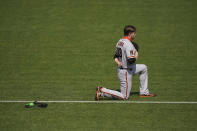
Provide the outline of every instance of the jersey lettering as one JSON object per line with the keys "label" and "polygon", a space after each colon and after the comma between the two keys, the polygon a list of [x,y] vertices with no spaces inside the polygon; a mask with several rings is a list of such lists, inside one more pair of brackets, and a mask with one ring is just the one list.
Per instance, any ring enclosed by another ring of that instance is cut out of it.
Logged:
{"label": "jersey lettering", "polygon": [[123,47],[124,43],[123,42],[119,42],[118,45],[119,46]]}
{"label": "jersey lettering", "polygon": [[130,55],[133,55],[133,50],[130,50]]}

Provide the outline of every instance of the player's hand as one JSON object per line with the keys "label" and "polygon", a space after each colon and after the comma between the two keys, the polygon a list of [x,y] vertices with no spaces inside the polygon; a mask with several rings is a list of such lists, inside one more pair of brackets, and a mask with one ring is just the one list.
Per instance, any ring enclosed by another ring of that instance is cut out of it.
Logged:
{"label": "player's hand", "polygon": [[122,67],[122,62],[117,61],[119,62],[117,62],[118,67]]}
{"label": "player's hand", "polygon": [[135,58],[138,59],[138,52],[136,50],[135,54]]}
{"label": "player's hand", "polygon": [[116,58],[114,59],[115,63],[119,66],[117,67],[122,67],[122,62],[119,61],[118,58]]}

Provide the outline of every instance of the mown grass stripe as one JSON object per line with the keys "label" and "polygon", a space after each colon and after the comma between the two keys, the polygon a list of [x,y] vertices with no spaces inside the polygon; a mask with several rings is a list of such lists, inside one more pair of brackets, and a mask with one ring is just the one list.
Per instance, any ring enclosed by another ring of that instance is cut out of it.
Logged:
{"label": "mown grass stripe", "polygon": [[[50,101],[40,101],[38,102],[54,103],[102,103],[106,104],[104,103],[108,104],[107,103],[111,104],[115,103],[114,104],[116,103],[121,104],[136,104],[134,103],[139,104],[197,104],[197,102],[193,101],[62,101],[64,100],[60,101],[55,101],[57,100],[52,101],[48,100]],[[1,100],[0,103],[23,103],[32,102],[34,101],[20,100]]]}

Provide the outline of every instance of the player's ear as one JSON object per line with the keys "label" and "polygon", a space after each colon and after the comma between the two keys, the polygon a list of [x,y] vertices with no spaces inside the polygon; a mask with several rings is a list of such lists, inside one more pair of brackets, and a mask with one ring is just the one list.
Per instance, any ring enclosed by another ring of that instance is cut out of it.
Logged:
{"label": "player's ear", "polygon": [[128,35],[128,37],[132,38],[130,37],[132,37],[132,33],[134,32],[130,32]]}

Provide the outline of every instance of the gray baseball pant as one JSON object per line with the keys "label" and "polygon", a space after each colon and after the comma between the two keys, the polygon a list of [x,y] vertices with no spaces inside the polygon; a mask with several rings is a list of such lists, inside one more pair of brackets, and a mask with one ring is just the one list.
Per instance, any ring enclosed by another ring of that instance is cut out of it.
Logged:
{"label": "gray baseball pant", "polygon": [[132,66],[132,70],[128,69],[123,69],[117,68],[117,74],[120,81],[120,92],[118,91],[111,90],[106,88],[102,88],[101,93],[102,91],[103,96],[106,97],[122,99],[124,100],[129,98],[132,86],[132,79],[133,75],[138,74],[139,72],[140,86],[140,94],[149,94],[148,85],[148,77],[147,66],[143,64],[135,64]]}

